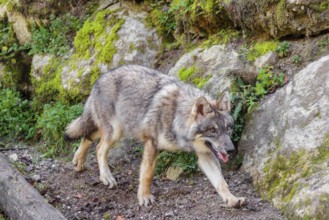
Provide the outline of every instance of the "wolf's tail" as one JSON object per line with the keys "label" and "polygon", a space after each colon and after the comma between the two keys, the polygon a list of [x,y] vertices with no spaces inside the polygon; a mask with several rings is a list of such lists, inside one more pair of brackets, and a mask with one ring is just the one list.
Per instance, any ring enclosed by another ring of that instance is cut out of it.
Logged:
{"label": "wolf's tail", "polygon": [[82,137],[89,137],[93,132],[97,130],[97,127],[93,121],[91,112],[87,109],[85,108],[84,114],[71,122],[66,128],[65,133],[65,139],[69,141],[72,140],[76,140]]}

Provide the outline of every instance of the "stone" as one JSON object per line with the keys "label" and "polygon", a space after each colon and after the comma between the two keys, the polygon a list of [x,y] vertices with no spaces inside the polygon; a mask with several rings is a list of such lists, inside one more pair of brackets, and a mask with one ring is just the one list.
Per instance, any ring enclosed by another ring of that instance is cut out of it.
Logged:
{"label": "stone", "polygon": [[183,68],[195,67],[196,71],[197,71],[205,78],[211,76],[207,83],[203,87],[203,89],[211,94],[215,97],[217,97],[224,91],[230,88],[232,79],[231,75],[236,72],[240,72],[242,76],[246,71],[246,70],[251,68],[241,61],[237,52],[225,47],[225,45],[216,45],[206,49],[198,48],[188,53],[183,55],[178,61],[173,68],[171,68],[168,74],[177,78],[179,78],[178,75],[179,71]]}
{"label": "stone", "polygon": [[16,153],[12,153],[14,154],[9,155],[10,160],[14,162],[17,162],[18,160],[18,155]]}
{"label": "stone", "polygon": [[172,166],[168,168],[166,172],[166,176],[169,180],[174,181],[176,181],[183,172],[184,170],[180,167],[176,166]]}
{"label": "stone", "polygon": [[29,31],[29,27],[28,22],[25,16],[22,14],[18,12],[14,11],[12,12],[7,10],[8,21],[12,23],[13,25],[13,29],[20,44],[23,45],[31,41],[31,32]]}
{"label": "stone", "polygon": [[256,73],[259,69],[264,67],[265,66],[270,66],[276,63],[277,59],[277,54],[274,52],[269,52],[264,55],[260,57],[256,58],[256,59],[254,63],[254,67],[256,68],[254,70]]}
{"label": "stone", "polygon": [[252,175],[254,185],[263,197],[271,201],[277,208],[281,208],[290,218],[316,218],[320,216],[325,219],[329,217],[329,125],[329,55],[309,64],[306,68],[295,74],[288,84],[271,95],[253,112],[247,124],[238,147],[240,152],[244,153],[243,169]]}
{"label": "stone", "polygon": [[235,25],[240,27],[245,33],[250,32],[254,34],[267,35],[278,39],[281,37],[291,35],[304,35],[308,36],[317,34],[329,28],[329,8],[325,6],[325,1],[295,0],[291,0],[287,1],[283,0],[271,1],[247,0],[237,0],[235,1],[226,1],[222,4],[228,16],[232,20]]}

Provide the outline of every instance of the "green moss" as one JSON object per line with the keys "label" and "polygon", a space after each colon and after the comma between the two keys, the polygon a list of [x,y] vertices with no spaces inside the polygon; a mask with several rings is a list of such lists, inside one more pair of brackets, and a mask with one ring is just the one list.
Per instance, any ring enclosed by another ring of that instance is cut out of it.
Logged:
{"label": "green moss", "polygon": [[94,65],[91,71],[90,84],[91,87],[96,81],[99,77],[101,73],[101,72],[97,65]]}
{"label": "green moss", "polygon": [[12,65],[6,64],[8,65],[5,65],[0,77],[0,87],[9,88],[16,88],[20,80],[21,76],[20,70],[17,65]]}
{"label": "green moss", "polygon": [[189,82],[194,84],[196,86],[201,89],[208,81],[212,76],[213,75],[203,76],[200,70],[196,69],[196,67],[194,66],[192,66],[188,68],[182,67],[178,72],[178,77],[181,81],[185,82]]}
{"label": "green moss", "polygon": [[[277,207],[283,209],[290,216],[291,212],[289,204],[296,194],[298,194],[301,189],[307,187],[307,179],[313,174],[321,172],[327,167],[323,165],[329,161],[329,138],[325,138],[323,144],[311,151],[303,150],[288,153],[282,152],[279,148],[274,152],[270,159],[268,159],[263,168],[264,176],[257,180],[256,184],[256,188],[260,190],[264,198],[275,201]],[[316,213],[320,213],[323,215],[325,209],[318,207]],[[324,208],[328,209],[328,203]],[[301,204],[306,202],[306,198]]]}
{"label": "green moss", "polygon": [[249,50],[247,54],[247,60],[254,62],[258,57],[262,56],[271,51],[275,51],[276,50],[278,46],[278,42],[276,41],[266,41],[264,42],[258,42],[253,45]]}
{"label": "green moss", "polygon": [[[117,33],[125,21],[124,19],[118,19],[118,18],[114,11],[109,10],[105,10],[99,12],[95,15],[87,20],[84,25],[75,37],[74,44],[75,49],[73,55],[66,65],[70,66],[70,71],[77,71],[80,80],[78,84],[71,79],[70,85],[71,83],[70,89],[66,91],[62,90],[60,93],[61,97],[74,103],[85,99],[88,95],[94,83],[100,75],[100,71],[98,67],[99,63],[106,63],[110,64],[116,51],[115,43],[118,39]],[[82,61],[91,57],[95,58],[90,73],[82,76],[86,70],[78,65]]]}
{"label": "green moss", "polygon": [[60,94],[62,89],[61,78],[62,67],[63,67],[61,59],[53,57],[43,69],[42,74],[39,79],[32,77],[32,84],[34,89],[35,97],[36,104],[41,106],[44,103],[48,103],[52,101],[58,100],[60,98]]}
{"label": "green moss", "polygon": [[214,34],[208,37],[208,39],[203,42],[202,43],[201,47],[205,47],[208,48],[214,45],[223,44],[227,44],[238,38],[240,34],[241,33],[237,31],[232,29],[222,29],[216,34]]}
{"label": "green moss", "polygon": [[276,14],[277,24],[278,22],[278,27],[280,27],[285,26],[284,25],[286,21],[286,14],[285,16],[286,8],[286,1],[284,0],[280,0],[280,1],[277,6]]}
{"label": "green moss", "polygon": [[194,75],[195,71],[195,67],[193,66],[190,67],[186,69],[187,68],[183,67],[178,71],[178,76],[181,81],[186,82]]}
{"label": "green moss", "polygon": [[329,2],[321,2],[319,6],[319,10],[321,11],[325,11],[329,10]]}
{"label": "green moss", "polygon": [[108,63],[112,62],[112,59],[114,55],[116,52],[116,48],[114,44],[115,42],[118,38],[117,33],[120,28],[125,21],[124,19],[121,19],[117,21],[117,22],[112,28],[110,32],[106,38],[105,42],[106,42],[102,49],[100,50],[99,61],[100,62]]}
{"label": "green moss", "polygon": [[106,28],[111,26],[115,24],[117,19],[114,13],[114,11],[110,10],[99,11],[94,17],[89,18],[84,24],[77,34],[74,40],[75,53],[78,57],[88,59],[93,53],[98,52],[99,49],[105,47],[102,43],[102,37],[107,38]]}
{"label": "green moss", "polygon": [[326,161],[329,161],[329,138],[327,137],[323,143],[322,145],[317,148],[316,147],[316,152],[314,156],[312,156],[312,162],[315,164],[320,164]]}

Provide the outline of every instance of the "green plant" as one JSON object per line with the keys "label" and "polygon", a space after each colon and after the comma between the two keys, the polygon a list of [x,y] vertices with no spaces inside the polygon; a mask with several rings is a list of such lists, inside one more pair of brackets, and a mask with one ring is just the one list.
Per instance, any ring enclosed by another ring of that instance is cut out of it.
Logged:
{"label": "green plant", "polygon": [[259,69],[259,73],[255,85],[246,85],[240,78],[236,78],[234,85],[231,89],[232,116],[235,123],[234,123],[232,139],[235,143],[239,141],[244,128],[245,122],[247,116],[257,105],[260,99],[264,97],[266,94],[274,92],[279,87],[283,86],[284,82],[284,73],[274,74],[271,66],[267,66]]}
{"label": "green plant", "polygon": [[284,74],[280,73],[279,74],[275,74],[272,72],[272,68],[274,67],[269,66],[265,66],[267,67],[261,68],[260,67],[259,72],[257,78],[255,90],[255,95],[261,98],[268,93],[270,93],[276,90],[276,88],[280,87],[283,85],[284,81]]}
{"label": "green plant", "polygon": [[7,18],[5,16],[0,22],[0,61],[8,62],[14,65],[17,61],[16,56],[23,51],[27,50],[28,48],[27,46],[21,45],[19,43],[17,39],[11,23],[9,23]]}
{"label": "green plant", "polygon": [[26,100],[21,98],[20,94],[16,90],[8,89],[4,89],[0,91],[0,128],[1,126],[0,132],[0,136],[7,138],[11,138],[20,139],[20,138],[27,139],[33,137],[35,131],[34,126],[34,115],[30,107],[30,103]]}
{"label": "green plant", "polygon": [[248,61],[252,61],[252,62],[256,60],[256,58],[260,57],[271,51],[275,51],[278,46],[278,42],[276,41],[266,41],[264,42],[256,42],[248,51],[246,55]]}
{"label": "green plant", "polygon": [[202,75],[201,71],[193,66],[186,68],[183,66],[178,72],[178,78],[184,82],[187,82],[192,83],[197,87],[201,89],[208,81],[212,76],[213,75],[203,76]]}
{"label": "green plant", "polygon": [[42,53],[49,53],[60,56],[66,54],[70,48],[71,40],[73,37],[73,33],[74,33],[81,28],[83,23],[79,19],[75,17],[70,14],[67,14],[62,17],[56,17],[53,15],[50,16],[50,24],[47,26],[39,26],[41,27],[34,26],[32,29],[32,41],[29,45],[31,48],[28,54],[32,55]]}
{"label": "green plant", "polygon": [[37,118],[37,123],[36,128],[41,130],[41,139],[43,142],[40,148],[41,152],[43,152],[45,157],[51,157],[67,153],[72,151],[74,149],[69,147],[69,143],[65,142],[64,137],[64,131],[67,124],[83,112],[83,108],[81,104],[70,106],[64,105],[58,102],[53,105],[47,104],[44,105],[42,114]]}
{"label": "green plant", "polygon": [[281,41],[276,49],[276,53],[277,52],[279,57],[286,57],[289,53],[289,52],[291,45],[289,42],[283,41],[282,43]]}
{"label": "green plant", "polygon": [[197,165],[197,158],[195,154],[193,153],[182,152],[172,153],[164,151],[159,154],[157,160],[156,174],[159,175],[165,172],[168,168],[172,166],[174,167],[178,167],[182,168],[184,173],[186,174],[190,174],[191,173],[196,172],[198,166]]}
{"label": "green plant", "polygon": [[299,55],[294,55],[292,59],[293,59],[293,63],[298,64],[301,62],[301,56]]}

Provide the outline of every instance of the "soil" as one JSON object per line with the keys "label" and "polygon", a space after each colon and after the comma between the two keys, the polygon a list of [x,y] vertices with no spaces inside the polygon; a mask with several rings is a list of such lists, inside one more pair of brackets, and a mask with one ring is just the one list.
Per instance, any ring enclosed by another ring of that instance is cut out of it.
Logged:
{"label": "soil", "polygon": [[127,159],[109,165],[118,183],[117,189],[110,189],[99,181],[99,174],[94,149],[90,152],[86,163],[88,169],[79,173],[75,171],[70,161],[42,158],[37,151],[31,148],[3,152],[9,157],[16,154],[18,159],[13,163],[23,174],[28,182],[35,187],[46,200],[58,209],[69,219],[161,219],[267,219],[287,219],[266,201],[262,200],[253,187],[251,177],[246,173],[238,170],[234,171],[222,171],[232,193],[237,196],[242,196],[248,198],[248,205],[240,209],[227,208],[209,181],[201,172],[188,176],[183,176],[175,181],[170,181],[163,176],[156,176],[153,181],[152,190],[157,202],[150,207],[139,207],[137,200],[138,176],[141,156],[137,149],[131,146]]}

